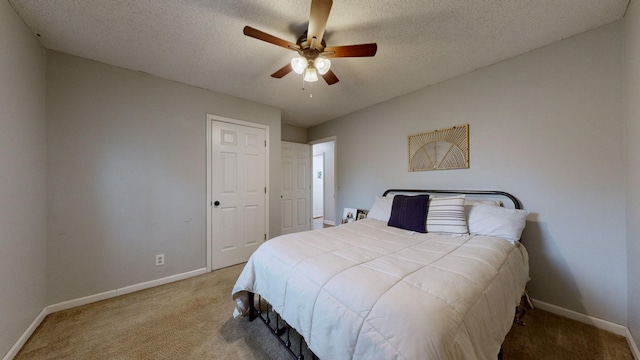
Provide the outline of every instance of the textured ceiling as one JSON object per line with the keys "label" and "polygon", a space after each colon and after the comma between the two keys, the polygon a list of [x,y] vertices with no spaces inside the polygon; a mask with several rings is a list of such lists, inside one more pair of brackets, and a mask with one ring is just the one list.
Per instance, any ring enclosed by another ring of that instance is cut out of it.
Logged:
{"label": "textured ceiling", "polygon": [[243,35],[243,26],[248,25],[294,43],[307,28],[311,0],[8,0],[46,48],[200,87],[281,108],[283,123],[304,127],[309,127],[419,89],[623,18],[629,0],[406,0],[402,1],[364,0],[335,0],[326,27],[325,40],[329,46],[377,42],[378,51],[375,57],[332,59],[332,69],[341,81],[329,87],[323,80],[303,86],[301,76],[292,72],[280,80],[268,76],[286,64],[297,53]]}

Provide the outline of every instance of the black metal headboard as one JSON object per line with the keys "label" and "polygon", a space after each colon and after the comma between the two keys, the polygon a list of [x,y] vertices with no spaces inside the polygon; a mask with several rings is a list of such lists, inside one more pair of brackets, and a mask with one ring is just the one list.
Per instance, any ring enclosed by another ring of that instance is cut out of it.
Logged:
{"label": "black metal headboard", "polygon": [[502,191],[480,190],[430,190],[408,189],[388,189],[382,194],[385,196],[390,193],[420,193],[449,194],[459,194],[482,195],[487,195],[500,196],[508,198],[514,205],[514,209],[522,209],[521,203],[516,197],[509,193]]}

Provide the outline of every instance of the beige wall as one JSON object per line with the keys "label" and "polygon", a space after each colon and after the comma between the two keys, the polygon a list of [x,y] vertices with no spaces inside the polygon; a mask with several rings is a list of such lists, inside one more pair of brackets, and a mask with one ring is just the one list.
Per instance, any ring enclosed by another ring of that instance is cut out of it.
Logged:
{"label": "beige wall", "polygon": [[640,1],[632,0],[628,9],[625,19],[625,118],[627,181],[626,185],[627,195],[627,232],[628,246],[627,251],[628,267],[628,309],[629,317],[628,326],[636,342],[640,341],[640,293],[640,172],[640,143],[636,137],[640,135]]}
{"label": "beige wall", "polygon": [[6,1],[0,1],[0,357],[4,356],[36,317],[46,304],[46,199],[45,97],[45,51]]}
{"label": "beige wall", "polygon": [[[280,190],[280,143],[281,133],[279,109],[193,87],[65,54],[47,51],[47,148],[48,152],[47,183],[49,224],[48,239],[48,303],[52,304],[206,267],[206,113],[270,126],[270,184],[273,189]],[[270,236],[280,235],[280,193],[272,191],[270,201]],[[155,254],[165,254],[165,265],[157,268],[154,263]]]}
{"label": "beige wall", "polygon": [[298,127],[292,125],[282,124],[282,141],[306,144],[307,142],[307,129]]}
{"label": "beige wall", "polygon": [[[337,167],[337,212],[346,206],[370,208],[374,197],[388,188],[491,189],[508,191],[517,196],[531,213],[522,239],[531,255],[531,281],[528,287],[536,299],[585,314],[622,324],[627,323],[627,244],[625,228],[625,187],[622,108],[622,81],[623,27],[620,21],[499,63],[360,111],[308,130],[309,141],[338,134]],[[470,124],[470,169],[408,173],[407,168],[407,135],[466,123]]]}

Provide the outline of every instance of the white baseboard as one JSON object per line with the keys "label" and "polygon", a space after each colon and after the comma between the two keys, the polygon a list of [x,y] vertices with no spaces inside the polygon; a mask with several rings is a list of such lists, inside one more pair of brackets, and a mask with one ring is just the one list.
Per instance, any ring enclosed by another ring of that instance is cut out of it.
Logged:
{"label": "white baseboard", "polygon": [[125,287],[96,294],[84,297],[46,306],[39,314],[2,359],[5,360],[12,360],[47,315],[59,311],[107,299],[150,288],[166,284],[204,274],[207,272],[206,268],[199,269],[158,279]]}
{"label": "white baseboard", "polygon": [[47,306],[49,310],[48,314],[91,303],[142,290],[153,287],[162,285],[181,280],[195,276],[201,275],[206,273],[206,268],[202,268],[184,273],[174,275],[146,282],[133,285],[88,296],[63,302]]}
{"label": "white baseboard", "polygon": [[23,333],[5,355],[2,360],[12,360],[17,354],[22,347],[27,341],[36,329],[44,319],[49,313],[45,307],[31,324]]}
{"label": "white baseboard", "polygon": [[534,299],[531,299],[534,307],[574,320],[608,331],[621,336],[625,337],[630,347],[632,354],[636,360],[640,360],[640,352],[638,351],[638,347],[629,330],[626,326],[615,323],[580,313],[564,308]]}
{"label": "white baseboard", "polygon": [[640,351],[636,342],[628,328],[627,327],[627,332],[626,336],[625,336],[630,347],[631,351],[633,355],[636,360],[640,360]]}
{"label": "white baseboard", "polygon": [[554,305],[537,300],[532,299],[533,305],[536,307],[549,312],[599,328],[622,336],[626,336],[627,327],[625,326],[587,315]]}
{"label": "white baseboard", "polygon": [[324,220],[323,223],[327,225],[334,226],[335,226],[335,221]]}

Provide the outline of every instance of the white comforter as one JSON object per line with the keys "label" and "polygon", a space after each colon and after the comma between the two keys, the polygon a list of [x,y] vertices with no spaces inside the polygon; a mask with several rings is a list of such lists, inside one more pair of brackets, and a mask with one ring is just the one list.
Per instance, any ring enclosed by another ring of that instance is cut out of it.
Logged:
{"label": "white comforter", "polygon": [[505,240],[482,236],[453,236],[413,233],[388,226],[382,221],[366,219],[338,227],[286,235],[267,241],[252,256],[239,277],[232,292],[237,306],[235,315],[247,313],[247,290],[262,295],[284,319],[304,337],[312,351],[322,359],[495,359],[502,343],[511,326],[516,306],[528,280],[528,254],[521,244],[514,245]]}

